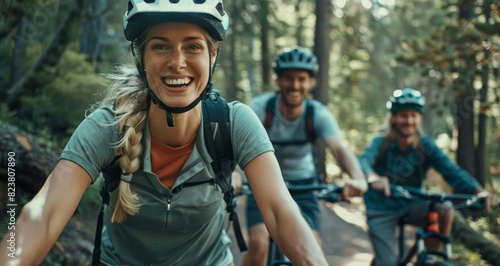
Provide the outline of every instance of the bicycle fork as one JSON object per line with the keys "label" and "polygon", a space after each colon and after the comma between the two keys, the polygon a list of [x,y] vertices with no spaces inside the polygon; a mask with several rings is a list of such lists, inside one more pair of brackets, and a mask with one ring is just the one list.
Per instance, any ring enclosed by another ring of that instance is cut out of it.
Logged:
{"label": "bicycle fork", "polygon": [[[416,236],[416,243],[417,247],[416,248],[417,254],[421,254],[424,252],[427,254],[433,254],[442,257],[446,261],[450,260],[452,254],[451,241],[449,236],[445,236],[438,232],[429,232],[422,229],[418,229]],[[425,245],[425,240],[428,239],[434,239],[432,238],[440,240],[439,241],[444,244],[441,251],[432,251],[426,250]]]}

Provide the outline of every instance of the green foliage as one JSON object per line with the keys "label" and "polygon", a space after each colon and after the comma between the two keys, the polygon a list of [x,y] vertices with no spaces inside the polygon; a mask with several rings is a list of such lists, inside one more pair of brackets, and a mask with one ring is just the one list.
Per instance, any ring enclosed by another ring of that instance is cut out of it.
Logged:
{"label": "green foliage", "polygon": [[[489,213],[484,217],[480,218],[476,220],[468,219],[469,224],[477,231],[482,233],[484,237],[491,241],[497,245],[500,245],[500,237],[499,239],[500,231],[500,218],[500,208],[495,208]],[[454,256],[453,258],[455,265],[480,266],[485,265],[491,265],[481,259],[481,256],[475,251],[468,250],[463,244],[457,241],[452,241],[453,247],[453,252]]]}
{"label": "green foliage", "polygon": [[[11,50],[11,46],[9,42],[0,42],[0,64],[2,71],[0,71],[0,89],[1,91],[2,85],[3,87],[7,86],[9,81],[10,67],[12,55],[10,51]],[[0,93],[0,95],[4,92],[0,91]]]}
{"label": "green foliage", "polygon": [[[71,50],[67,50],[59,63],[56,67],[45,67],[34,75],[37,84],[41,84],[41,87],[28,87],[26,92],[20,97],[21,106],[20,110],[21,118],[25,120],[23,123],[24,128],[37,131],[38,136],[41,128],[47,130],[47,136],[54,136],[51,138],[58,143],[59,148],[66,142],[66,138],[76,127],[84,117],[86,110],[97,100],[95,95],[99,90],[103,90],[104,78],[94,73],[93,68],[86,60],[86,57]],[[41,47],[34,47],[33,50],[37,51]],[[35,51],[30,51],[31,54]]]}
{"label": "green foliage", "polygon": [[17,122],[16,115],[16,111],[10,110],[8,106],[6,104],[0,103],[0,121],[1,121],[6,124],[15,124],[16,120]]}

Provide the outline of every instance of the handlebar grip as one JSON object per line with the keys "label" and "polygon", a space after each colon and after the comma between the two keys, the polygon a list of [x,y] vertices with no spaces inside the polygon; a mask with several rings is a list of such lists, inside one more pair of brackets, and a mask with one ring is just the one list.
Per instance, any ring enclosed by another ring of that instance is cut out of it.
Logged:
{"label": "handlebar grip", "polygon": [[330,193],[328,193],[322,196],[320,196],[320,200],[321,199],[325,201],[333,203],[340,202],[342,200],[342,196],[336,193],[332,192]]}

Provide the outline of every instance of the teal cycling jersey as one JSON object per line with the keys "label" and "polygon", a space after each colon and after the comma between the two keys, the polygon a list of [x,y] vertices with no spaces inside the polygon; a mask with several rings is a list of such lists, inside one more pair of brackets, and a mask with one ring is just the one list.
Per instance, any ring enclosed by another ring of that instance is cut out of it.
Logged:
{"label": "teal cycling jersey", "polygon": [[[427,136],[422,136],[419,147],[413,146],[403,152],[395,141],[388,143],[387,149],[381,158],[378,157],[386,140],[380,135],[373,138],[359,157],[359,161],[364,173],[374,172],[378,175],[388,177],[391,184],[400,185],[421,190],[422,189],[422,183],[426,177],[428,172],[431,167],[440,173],[448,184],[453,188],[455,193],[474,193],[476,189],[480,188],[479,183],[466,171],[460,167],[447,156],[436,144],[433,139]],[[399,211],[408,207],[409,202],[387,197],[380,191],[369,189],[364,196],[367,211]]]}
{"label": "teal cycling jersey", "polygon": [[[146,125],[142,142],[144,149],[141,168],[133,176],[130,184],[133,191],[138,194],[141,206],[137,215],[129,216],[123,223],[111,223],[112,207],[105,210],[102,240],[102,250],[101,261],[106,264],[115,265],[228,265],[234,261],[230,249],[230,239],[224,229],[225,214],[221,189],[215,183],[203,182],[214,178],[215,174],[211,166],[212,160],[204,144],[203,126],[199,129],[194,147],[171,190],[163,186],[156,175],[152,172],[150,150],[151,141],[148,124]],[[88,172],[93,182],[100,176],[100,172],[113,161],[115,155],[114,146],[120,138],[117,127],[111,125],[115,120],[113,111],[108,108],[102,108],[89,115],[78,127],[62,153],[61,158],[75,162]],[[229,104],[230,116],[230,129],[235,160],[242,169],[253,159],[263,153],[273,150],[264,128],[252,110],[244,104],[234,102]],[[109,205],[113,207],[117,199],[117,191],[112,191]],[[204,184],[175,189],[187,183],[199,182]]]}

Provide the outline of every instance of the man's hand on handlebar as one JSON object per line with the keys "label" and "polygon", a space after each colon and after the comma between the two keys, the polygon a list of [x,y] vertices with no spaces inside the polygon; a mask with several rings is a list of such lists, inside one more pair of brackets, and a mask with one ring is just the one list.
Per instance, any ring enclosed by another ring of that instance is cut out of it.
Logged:
{"label": "man's hand on handlebar", "polygon": [[500,200],[498,196],[493,193],[488,192],[490,191],[485,190],[481,190],[481,191],[477,193],[477,196],[481,198],[485,198],[485,210],[488,212],[490,212],[492,208],[497,206],[500,204]]}
{"label": "man's hand on handlebar", "polygon": [[368,185],[366,181],[365,180],[353,179],[348,179],[343,186],[342,197],[343,195],[344,200],[348,201],[348,203],[351,197],[363,196],[363,195],[368,189]]}
{"label": "man's hand on handlebar", "polygon": [[369,175],[368,173],[368,183],[370,184],[371,188],[375,190],[384,192],[384,193],[386,197],[390,197],[391,195],[391,189],[389,180],[387,177],[383,176],[382,177],[374,173],[370,173]]}

